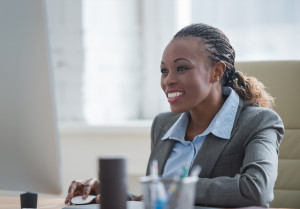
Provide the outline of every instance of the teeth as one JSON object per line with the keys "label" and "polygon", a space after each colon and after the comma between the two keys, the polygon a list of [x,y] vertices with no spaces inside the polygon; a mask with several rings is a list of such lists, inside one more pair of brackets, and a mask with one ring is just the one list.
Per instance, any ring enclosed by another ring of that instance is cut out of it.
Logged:
{"label": "teeth", "polygon": [[168,95],[168,98],[174,98],[179,96],[183,94],[183,92],[174,92],[166,94]]}

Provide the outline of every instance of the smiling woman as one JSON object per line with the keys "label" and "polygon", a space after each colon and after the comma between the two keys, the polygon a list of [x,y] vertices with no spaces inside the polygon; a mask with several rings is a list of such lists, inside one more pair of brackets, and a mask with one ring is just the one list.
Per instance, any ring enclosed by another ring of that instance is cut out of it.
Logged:
{"label": "smiling woman", "polygon": [[254,78],[249,78],[235,70],[235,52],[228,39],[222,31],[209,25],[199,23],[187,26],[178,32],[164,50],[161,63],[161,86],[168,99],[172,113],[163,113],[156,116],[152,125],[151,155],[149,159],[147,173],[149,174],[151,162],[157,158],[159,162],[159,173],[164,177],[171,177],[178,176],[182,167],[187,164],[191,170],[197,164],[201,165],[203,171],[197,184],[196,203],[200,205],[236,207],[256,205],[268,207],[273,198],[273,190],[277,175],[279,145],[283,136],[283,125],[279,116],[272,110],[273,98],[264,90],[264,86]]}
{"label": "smiling woman", "polygon": [[[259,206],[268,207],[274,197],[273,190],[277,176],[278,158],[278,151],[283,135],[283,124],[278,114],[270,109],[270,103],[265,104],[259,101],[264,100],[272,101],[272,97],[266,93],[262,84],[255,88],[257,92],[253,92],[253,85],[257,86],[258,82],[254,77],[249,83],[247,77],[235,70],[235,53],[228,39],[222,31],[210,25],[198,23],[187,26],[179,31],[166,47],[162,56],[161,67],[161,86],[167,97],[172,112],[163,113],[156,116],[153,122],[151,132],[151,152],[146,173],[150,176],[151,164],[154,160],[158,160],[158,174],[170,178],[178,177],[184,166],[188,165],[188,170],[192,170],[196,165],[200,165],[203,171],[199,176],[196,192],[196,205],[202,205],[228,207]],[[71,192],[67,195],[66,203],[68,203],[75,193],[82,195],[82,191],[89,191],[91,187],[99,182],[93,183],[88,179],[84,184],[79,187],[75,180],[70,186]],[[133,199],[140,200],[140,196]]]}

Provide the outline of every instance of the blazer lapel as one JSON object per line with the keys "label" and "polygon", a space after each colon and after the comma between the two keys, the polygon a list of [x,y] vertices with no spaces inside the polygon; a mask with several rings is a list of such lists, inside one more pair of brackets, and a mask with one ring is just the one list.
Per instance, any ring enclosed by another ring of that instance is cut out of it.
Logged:
{"label": "blazer lapel", "polygon": [[158,171],[159,175],[162,175],[163,171],[164,168],[167,160],[170,155],[175,144],[175,142],[174,140],[166,139],[167,140],[162,141],[161,145],[158,147],[159,151],[157,153],[158,167]]}
{"label": "blazer lapel", "polygon": [[158,140],[154,147],[155,153],[153,150],[151,153],[148,164],[146,174],[148,175],[150,174],[151,166],[153,160],[157,160],[158,162],[158,174],[162,176],[163,170],[164,168],[167,160],[170,155],[175,144],[175,141],[170,139],[161,140],[161,139],[165,134],[169,128],[173,125],[180,115],[175,115],[175,117],[170,118],[168,122],[165,126],[159,126],[158,130],[159,132],[157,135],[157,139],[155,140]]}
{"label": "blazer lapel", "polygon": [[175,144],[175,141],[173,140],[167,139],[165,140],[160,140],[160,141],[155,147],[155,152],[152,152],[150,156],[148,164],[147,169],[146,175],[149,175],[150,173],[152,162],[153,160],[157,160],[158,162],[158,174],[161,175],[162,175],[165,164]]}
{"label": "blazer lapel", "polygon": [[219,157],[226,145],[230,140],[222,139],[213,135],[214,134],[209,134],[204,142],[197,155],[193,163],[193,166],[197,164],[201,166],[202,170],[199,176],[199,177],[203,177],[207,178],[211,176],[210,175]]}
{"label": "blazer lapel", "polygon": [[236,115],[235,119],[231,133],[231,135],[230,139],[232,138],[235,133],[238,129],[238,119],[241,112],[244,106],[244,102],[240,97],[239,100],[239,104]]}
{"label": "blazer lapel", "polygon": [[216,136],[210,133],[205,140],[203,144],[198,152],[196,157],[193,163],[192,167],[197,164],[201,166],[202,170],[199,176],[200,177],[209,178],[213,170],[218,159],[226,145],[230,142],[231,139],[238,129],[238,125],[237,123],[241,110],[243,109],[244,103],[242,99],[240,99],[238,109],[236,115],[234,124],[231,132],[231,136],[230,139],[223,139]]}

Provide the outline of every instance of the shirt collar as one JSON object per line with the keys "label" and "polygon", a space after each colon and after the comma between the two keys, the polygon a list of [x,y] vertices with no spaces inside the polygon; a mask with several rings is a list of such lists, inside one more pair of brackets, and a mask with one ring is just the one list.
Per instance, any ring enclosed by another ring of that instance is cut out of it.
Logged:
{"label": "shirt collar", "polygon": [[185,135],[186,130],[188,125],[190,115],[189,112],[184,112],[186,113],[182,113],[178,120],[174,123],[174,124],[166,133],[162,138],[162,140],[169,139],[167,138],[172,139],[180,141],[184,141]]}
{"label": "shirt collar", "polygon": [[[237,93],[233,89],[229,87],[223,87],[223,94],[225,97],[228,96],[224,103],[222,107],[213,119],[206,130],[198,136],[203,136],[207,135],[211,133],[218,137],[225,139],[230,139],[230,137],[238,107],[239,101],[239,97]],[[175,123],[166,133],[161,140],[170,139],[181,141],[185,141],[185,135],[188,124],[190,117],[189,111],[184,113],[182,113],[178,120]]]}
{"label": "shirt collar", "polygon": [[238,95],[232,88],[228,87],[224,87],[223,93],[226,97],[226,93],[230,95],[228,97],[225,101],[225,102],[220,110],[214,118],[212,122],[215,120],[215,123],[213,127],[211,132],[216,136],[226,139],[230,139],[231,134],[235,119],[239,103],[239,97]]}

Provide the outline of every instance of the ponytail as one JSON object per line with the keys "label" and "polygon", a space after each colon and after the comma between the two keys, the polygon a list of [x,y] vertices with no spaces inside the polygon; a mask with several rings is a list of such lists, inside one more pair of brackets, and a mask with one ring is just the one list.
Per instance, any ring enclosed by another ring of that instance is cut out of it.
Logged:
{"label": "ponytail", "polygon": [[[254,77],[248,77],[243,74],[244,73],[237,71],[236,73],[235,69],[232,69],[233,73],[229,74],[224,74],[223,78],[223,86],[228,86],[234,89],[237,94],[245,101],[249,101],[262,107],[272,109],[274,105],[274,99],[265,89],[265,88],[264,84],[259,81]],[[226,76],[231,75],[228,77]]]}

